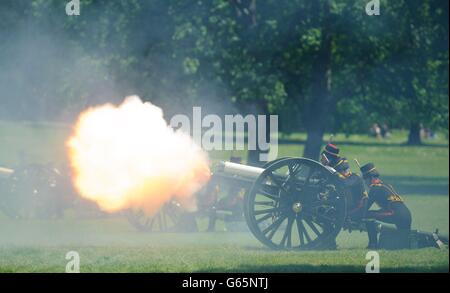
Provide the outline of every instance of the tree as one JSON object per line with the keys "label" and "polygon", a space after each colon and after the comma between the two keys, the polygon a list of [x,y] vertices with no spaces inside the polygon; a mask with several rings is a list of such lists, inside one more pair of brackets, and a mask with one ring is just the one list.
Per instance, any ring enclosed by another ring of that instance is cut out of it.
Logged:
{"label": "tree", "polygon": [[[269,28],[267,24],[259,22],[256,15],[260,10],[256,6],[256,1],[191,1],[179,1],[172,5],[171,13],[177,24],[174,36],[177,55],[183,56],[185,65],[192,65],[191,69],[187,71],[191,78],[193,86],[198,90],[206,84],[211,88],[215,88],[217,94],[231,101],[239,111],[244,114],[250,113],[267,115],[276,108],[275,103],[281,103],[285,95],[284,87],[276,72],[271,72],[269,54],[271,54],[269,40],[262,39]],[[249,151],[249,164],[260,165],[259,157],[260,150]],[[185,14],[186,7],[189,7],[190,14]]]}
{"label": "tree", "polygon": [[[64,12],[65,2],[54,0],[13,1],[5,0],[0,13],[0,31],[6,41],[0,44],[0,84],[10,98],[2,103],[2,114],[40,119],[59,118],[63,112],[75,113],[89,105],[109,101],[119,101],[124,95],[138,94],[164,108],[170,114],[182,112],[194,105],[200,105],[209,111],[223,114],[227,111],[244,114],[278,114],[283,131],[307,131],[304,155],[317,160],[325,131],[343,131],[347,133],[365,131],[372,122],[387,122],[393,127],[407,127],[411,129],[409,143],[419,143],[418,126],[422,123],[429,127],[448,129],[448,2],[437,0],[414,0],[384,1],[381,15],[373,17],[365,15],[365,4],[357,0],[296,0],[288,1],[266,0],[205,0],[141,1],[136,0],[100,1],[82,0],[82,14],[76,17],[67,17]],[[249,153],[250,163],[260,164],[257,159],[261,149]]]}
{"label": "tree", "polygon": [[306,129],[308,134],[304,152],[304,157],[315,159],[319,158],[320,149],[322,145],[323,136],[327,127],[329,120],[329,115],[335,113],[336,101],[336,97],[332,92],[332,79],[333,37],[330,1],[313,1],[312,10],[314,12],[312,17],[318,20],[318,26],[321,32],[321,38],[319,47],[313,59],[313,66],[311,92],[311,96],[306,107],[306,113],[304,113]]}
{"label": "tree", "polygon": [[372,45],[376,50],[372,58],[373,68],[366,76],[366,89],[368,93],[361,103],[377,117],[391,122],[393,126],[410,128],[408,140],[409,144],[421,144],[420,131],[422,123],[430,127],[443,128],[448,128],[448,3],[434,0],[420,1],[413,0],[390,2],[390,5],[386,5],[383,13],[382,38],[374,40]]}

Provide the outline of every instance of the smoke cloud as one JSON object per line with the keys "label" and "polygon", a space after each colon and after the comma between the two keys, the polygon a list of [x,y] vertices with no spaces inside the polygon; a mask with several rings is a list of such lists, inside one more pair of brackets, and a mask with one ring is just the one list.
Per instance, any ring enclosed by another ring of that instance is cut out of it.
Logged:
{"label": "smoke cloud", "polygon": [[148,214],[153,214],[165,203],[173,199],[181,203],[184,208],[191,210],[195,209],[195,201],[193,194],[201,188],[208,180],[210,176],[207,155],[193,141],[188,135],[170,128],[164,119],[162,110],[151,103],[143,103],[138,96],[129,96],[121,105],[117,106],[110,104],[88,109],[80,115],[72,135],[67,143],[71,165],[74,172],[74,184],[81,196],[94,201],[105,211],[114,212],[129,208],[141,208]]}

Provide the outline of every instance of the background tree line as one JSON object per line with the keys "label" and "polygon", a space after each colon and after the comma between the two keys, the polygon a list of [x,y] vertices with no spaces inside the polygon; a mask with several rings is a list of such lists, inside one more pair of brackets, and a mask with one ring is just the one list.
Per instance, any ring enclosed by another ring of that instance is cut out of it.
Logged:
{"label": "background tree line", "polygon": [[419,124],[448,132],[448,23],[448,0],[381,0],[381,16],[365,15],[365,0],[151,0],[81,0],[81,16],[71,17],[65,15],[65,0],[3,0],[0,7],[0,115],[1,119],[56,120],[71,121],[79,111],[87,106],[108,101],[116,102],[128,94],[136,94],[162,107],[168,115],[185,112],[194,105],[201,105],[207,112],[228,113],[278,114],[282,132],[307,131],[304,157],[318,158],[325,132],[366,133],[373,122],[383,122],[393,127],[410,129],[409,144],[420,144]]}

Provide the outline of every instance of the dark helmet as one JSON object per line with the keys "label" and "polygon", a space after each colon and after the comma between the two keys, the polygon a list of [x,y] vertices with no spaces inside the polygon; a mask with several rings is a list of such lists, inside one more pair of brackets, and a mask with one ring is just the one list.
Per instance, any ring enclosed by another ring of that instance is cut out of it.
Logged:
{"label": "dark helmet", "polygon": [[339,158],[339,148],[336,146],[330,143],[328,143],[322,152],[321,156],[321,160],[324,165],[330,165],[330,166],[336,163]]}
{"label": "dark helmet", "polygon": [[336,171],[341,173],[344,172],[350,168],[347,158],[343,157],[342,158],[338,158],[336,161],[331,167],[333,167]]}
{"label": "dark helmet", "polygon": [[373,163],[370,163],[366,164],[361,167],[360,168],[362,174],[364,179],[375,177],[373,178],[378,178],[380,175],[375,166]]}

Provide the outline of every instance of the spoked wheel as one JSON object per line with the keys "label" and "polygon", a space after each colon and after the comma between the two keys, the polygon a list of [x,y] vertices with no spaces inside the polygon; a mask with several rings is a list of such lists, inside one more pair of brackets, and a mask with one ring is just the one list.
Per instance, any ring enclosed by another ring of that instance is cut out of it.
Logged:
{"label": "spoked wheel", "polygon": [[246,197],[244,210],[248,226],[255,237],[267,246],[273,249],[323,249],[332,246],[338,233],[340,232],[346,216],[346,204],[345,197],[340,195],[335,176],[321,164],[312,160],[301,158],[286,158],[269,165],[256,181]]}
{"label": "spoked wheel", "polygon": [[144,232],[171,232],[190,231],[190,229],[196,229],[195,225],[195,218],[183,211],[179,203],[173,201],[166,204],[155,214],[151,216],[147,215],[143,210],[137,209],[131,209],[126,211],[126,215],[130,223],[138,230]]}
{"label": "spoked wheel", "polygon": [[262,168],[267,169],[267,168],[275,163],[279,162],[279,161],[291,158],[294,158],[292,157],[283,157],[276,159],[272,161],[270,161],[264,164]]}
{"label": "spoked wheel", "polygon": [[45,165],[33,164],[18,169],[4,182],[2,190],[2,204],[0,207],[9,217],[16,219],[31,219],[35,218],[48,219],[62,216],[65,207],[68,203],[66,198],[61,189],[61,174],[52,167]]}

